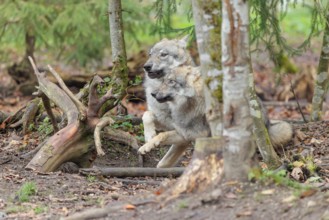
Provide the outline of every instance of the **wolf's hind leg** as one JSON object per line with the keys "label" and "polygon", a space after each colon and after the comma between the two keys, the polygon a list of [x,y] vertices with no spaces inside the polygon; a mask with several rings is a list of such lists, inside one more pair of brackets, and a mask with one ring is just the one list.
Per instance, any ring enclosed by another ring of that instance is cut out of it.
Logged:
{"label": "wolf's hind leg", "polygon": [[147,111],[143,114],[142,121],[143,119],[144,131],[145,142],[147,142],[151,140],[155,135],[156,137],[155,120],[154,115],[151,111]]}
{"label": "wolf's hind leg", "polygon": [[190,144],[189,142],[185,142],[183,143],[179,143],[172,145],[168,151],[165,155],[157,165],[157,168],[165,168],[174,166],[177,162],[178,160]]}

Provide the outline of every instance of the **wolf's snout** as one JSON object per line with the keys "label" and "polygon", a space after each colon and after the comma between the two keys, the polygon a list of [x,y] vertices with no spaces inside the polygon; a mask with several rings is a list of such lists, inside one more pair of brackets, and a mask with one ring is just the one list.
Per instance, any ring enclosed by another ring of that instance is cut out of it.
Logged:
{"label": "wolf's snout", "polygon": [[160,92],[159,93],[153,94],[152,95],[159,103],[163,103],[169,101],[173,100],[172,99],[172,96],[167,94],[164,94]]}
{"label": "wolf's snout", "polygon": [[150,72],[152,68],[152,64],[145,64],[144,67],[143,67],[146,72]]}
{"label": "wolf's snout", "polygon": [[151,93],[152,97],[156,98],[157,94],[158,93]]}

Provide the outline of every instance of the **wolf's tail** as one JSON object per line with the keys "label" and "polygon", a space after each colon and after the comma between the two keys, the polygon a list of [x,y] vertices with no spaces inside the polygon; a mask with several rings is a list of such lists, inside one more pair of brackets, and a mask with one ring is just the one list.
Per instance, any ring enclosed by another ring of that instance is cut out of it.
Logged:
{"label": "wolf's tail", "polygon": [[272,144],[275,148],[282,146],[283,146],[289,142],[292,139],[293,135],[293,131],[292,126],[288,123],[284,121],[272,121],[271,119],[270,124],[270,125],[268,129],[269,134]]}

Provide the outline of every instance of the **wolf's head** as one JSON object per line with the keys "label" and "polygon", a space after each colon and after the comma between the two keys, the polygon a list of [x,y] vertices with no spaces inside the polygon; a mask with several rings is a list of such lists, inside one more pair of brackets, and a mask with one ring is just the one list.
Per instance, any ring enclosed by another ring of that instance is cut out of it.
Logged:
{"label": "wolf's head", "polygon": [[171,70],[164,78],[163,82],[156,92],[151,94],[157,101],[161,103],[166,102],[183,102],[189,98],[197,96],[202,89],[202,79],[200,79],[201,76],[198,68],[190,66],[183,66],[181,67],[177,67]]}
{"label": "wolf's head", "polygon": [[187,44],[188,36],[187,36],[179,40],[172,40],[164,39],[159,42],[152,47],[149,54],[149,58],[145,64],[144,69],[148,77],[152,79],[157,78],[162,78],[168,72],[173,68],[178,66],[185,65],[194,65],[191,57],[189,53],[186,49]]}

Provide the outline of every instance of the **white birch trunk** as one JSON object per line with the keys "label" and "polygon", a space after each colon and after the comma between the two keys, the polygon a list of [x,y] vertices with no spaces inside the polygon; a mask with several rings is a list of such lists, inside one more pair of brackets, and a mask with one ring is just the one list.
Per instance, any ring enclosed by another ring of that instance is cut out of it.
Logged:
{"label": "white birch trunk", "polygon": [[227,179],[246,180],[251,164],[251,158],[254,154],[254,144],[251,140],[252,134],[252,119],[250,115],[248,100],[249,93],[248,88],[248,76],[250,71],[249,62],[249,34],[248,30],[249,22],[249,14],[248,1],[234,0],[223,0],[222,39],[222,63],[224,76],[223,81],[223,91],[224,105],[223,110],[224,130],[223,134],[227,141],[224,151],[224,174]]}
{"label": "white birch trunk", "polygon": [[204,91],[205,95],[206,111],[207,120],[211,129],[212,136],[222,136],[223,125],[222,122],[222,82],[221,59],[221,1],[216,2],[212,0],[192,0],[193,10],[193,15],[195,23],[195,29],[199,54],[200,58],[202,75],[205,83]]}
{"label": "white birch trunk", "polygon": [[329,56],[329,10],[327,10],[326,22],[325,23],[325,28],[323,36],[323,40],[322,49],[318,66],[317,73],[317,77],[316,79],[314,93],[312,101],[312,121],[318,121],[322,119],[322,107],[324,98],[326,93],[328,89],[329,77],[328,78]]}

